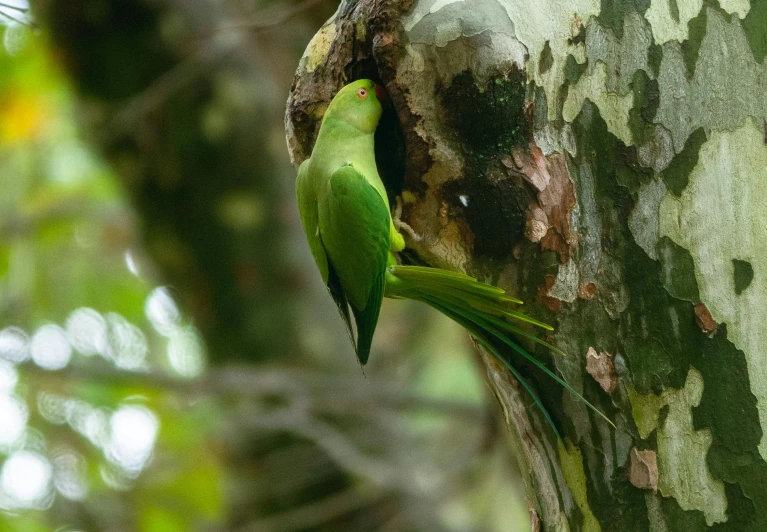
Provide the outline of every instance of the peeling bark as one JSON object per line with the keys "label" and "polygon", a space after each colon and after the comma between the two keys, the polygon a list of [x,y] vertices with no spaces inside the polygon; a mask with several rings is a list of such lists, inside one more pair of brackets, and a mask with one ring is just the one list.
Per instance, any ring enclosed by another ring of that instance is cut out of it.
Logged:
{"label": "peeling bark", "polygon": [[640,451],[635,448],[632,449],[630,457],[631,461],[628,476],[630,482],[638,488],[656,492],[658,488],[658,475],[657,456],[655,452],[651,450],[646,450]]}
{"label": "peeling bark", "polygon": [[427,0],[381,2],[347,0],[311,42],[299,66],[286,111],[288,142],[295,164],[309,156],[321,115],[337,89],[357,77],[370,77],[386,86],[393,103],[377,134],[383,176],[390,193],[403,195],[406,220],[425,239],[408,244],[422,262],[463,270],[497,284],[528,302],[526,310],[557,327],[551,339],[569,355],[559,359],[539,349],[534,352],[616,422],[616,431],[533,368],[524,366],[565,437],[558,442],[513,378],[486,356],[488,379],[503,409],[525,477],[534,526],[544,530],[767,530],[767,439],[767,373],[759,359],[767,343],[763,300],[767,290],[767,147],[763,139],[767,113],[767,9],[764,2],[691,0],[634,2],[481,0],[476,2]]}
{"label": "peeling bark", "polygon": [[611,354],[604,352],[597,354],[593,348],[589,348],[586,358],[586,369],[588,373],[592,375],[606,393],[611,394],[615,389],[617,385],[617,378]]}

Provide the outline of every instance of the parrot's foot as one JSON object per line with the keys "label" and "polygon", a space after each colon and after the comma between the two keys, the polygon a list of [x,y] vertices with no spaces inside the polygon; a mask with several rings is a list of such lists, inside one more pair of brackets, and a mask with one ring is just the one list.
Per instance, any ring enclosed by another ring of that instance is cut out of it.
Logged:
{"label": "parrot's foot", "polygon": [[419,242],[423,240],[423,235],[418,235],[411,226],[401,220],[402,210],[402,198],[398,195],[395,200],[395,206],[393,216],[393,223],[396,230],[400,232],[404,231],[415,241]]}

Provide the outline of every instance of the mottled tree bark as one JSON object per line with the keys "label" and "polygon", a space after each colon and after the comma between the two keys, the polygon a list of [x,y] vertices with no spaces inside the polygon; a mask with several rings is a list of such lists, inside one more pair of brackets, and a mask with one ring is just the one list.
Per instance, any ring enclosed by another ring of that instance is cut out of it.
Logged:
{"label": "mottled tree bark", "polygon": [[557,327],[549,339],[569,354],[562,359],[537,348],[535,353],[616,422],[615,430],[546,377],[524,366],[565,437],[559,442],[516,381],[490,358],[484,356],[489,380],[504,410],[525,477],[534,529],[629,531],[767,530],[767,392],[767,374],[760,359],[767,347],[764,302],[767,288],[767,2],[689,0],[463,1],[417,0],[384,2],[347,0],[311,41],[299,66],[286,115],[288,141],[295,164],[309,155],[323,111],[338,88],[357,77],[371,77],[386,85],[394,107],[377,132],[384,177],[392,194],[402,194],[405,204],[404,218],[424,239],[409,243],[416,257],[428,263],[459,269],[502,286],[529,303],[524,309]]}

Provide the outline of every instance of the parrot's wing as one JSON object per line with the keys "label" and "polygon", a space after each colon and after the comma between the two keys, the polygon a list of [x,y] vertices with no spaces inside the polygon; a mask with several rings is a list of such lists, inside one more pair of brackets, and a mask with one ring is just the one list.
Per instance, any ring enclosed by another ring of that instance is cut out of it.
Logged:
{"label": "parrot's wing", "polygon": [[319,202],[319,216],[321,240],[328,257],[329,269],[337,274],[343,295],[350,302],[357,326],[357,356],[363,365],[367,362],[383,296],[390,235],[390,215],[383,199],[376,189],[352,165],[344,165],[333,173]]}
{"label": "parrot's wing", "polygon": [[310,159],[306,159],[300,166],[296,180],[296,192],[301,222],[309,244],[310,249],[322,277],[323,281],[327,284],[329,275],[327,257],[320,236],[318,213],[318,202],[315,192],[308,174],[309,163]]}
{"label": "parrot's wing", "polygon": [[309,178],[309,158],[300,165],[296,181],[296,191],[301,222],[309,244],[310,249],[324,282],[337,305],[353,345],[355,341],[348,304],[336,272],[330,267],[320,233],[317,196]]}

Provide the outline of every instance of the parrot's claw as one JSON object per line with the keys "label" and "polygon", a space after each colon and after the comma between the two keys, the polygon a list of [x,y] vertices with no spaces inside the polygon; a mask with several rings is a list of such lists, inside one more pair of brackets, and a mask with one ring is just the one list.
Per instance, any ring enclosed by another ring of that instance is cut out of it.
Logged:
{"label": "parrot's claw", "polygon": [[395,205],[393,217],[393,222],[395,229],[400,232],[404,231],[415,241],[419,242],[423,240],[423,235],[418,235],[412,227],[401,219],[403,205],[401,196],[397,196],[395,200]]}
{"label": "parrot's claw", "polygon": [[423,235],[417,234],[413,228],[406,223],[398,220],[395,224],[395,228],[399,231],[404,231],[415,241],[419,242],[423,240]]}

